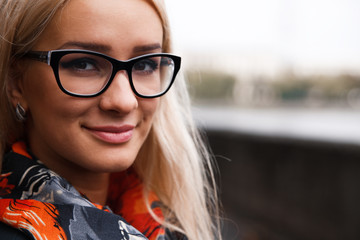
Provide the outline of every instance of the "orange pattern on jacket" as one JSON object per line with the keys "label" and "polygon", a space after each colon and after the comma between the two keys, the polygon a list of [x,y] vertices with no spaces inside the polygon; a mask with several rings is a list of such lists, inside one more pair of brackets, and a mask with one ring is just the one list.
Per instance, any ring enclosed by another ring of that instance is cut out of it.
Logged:
{"label": "orange pattern on jacket", "polygon": [[66,235],[64,231],[59,225],[57,220],[58,212],[55,206],[51,204],[47,203],[40,202],[35,200],[23,200],[3,199],[0,203],[0,220],[5,223],[15,228],[21,229],[25,229],[31,233],[36,240],[45,239],[54,239],[65,240],[67,239]]}
{"label": "orange pattern on jacket", "polygon": [[12,184],[8,184],[8,176],[12,175],[10,174],[12,173],[4,173],[6,174],[1,174],[0,177],[0,196],[9,194],[15,187],[16,186]]}
{"label": "orange pattern on jacket", "polygon": [[[165,231],[161,224],[156,221],[149,212],[146,206],[143,191],[143,184],[133,169],[131,167],[128,171],[112,174],[110,181],[108,204],[113,211],[121,216],[134,227],[145,235],[150,240],[155,240],[166,234]],[[156,203],[161,203],[155,193],[150,192],[148,201],[152,204],[152,210],[159,219],[163,220],[163,215],[160,206],[156,206]]]}

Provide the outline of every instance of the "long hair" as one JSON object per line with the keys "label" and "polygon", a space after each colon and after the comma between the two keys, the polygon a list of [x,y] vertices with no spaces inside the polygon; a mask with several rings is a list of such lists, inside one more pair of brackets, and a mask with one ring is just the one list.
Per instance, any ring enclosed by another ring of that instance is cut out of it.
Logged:
{"label": "long hair", "polygon": [[[220,239],[218,219],[217,196],[211,158],[197,130],[192,118],[188,93],[184,78],[180,74],[175,82],[174,86],[166,95],[162,97],[150,132],[135,161],[134,168],[142,179],[145,186],[144,192],[146,200],[149,192],[154,191],[166,207],[164,209],[165,219],[161,220],[152,212],[148,201],[147,203],[149,211],[157,221],[172,230],[182,232],[190,239]],[[38,0],[34,1],[18,0],[0,0],[0,17],[3,21],[0,25],[0,141],[0,163],[4,153],[16,139],[24,138],[24,130],[22,124],[16,121],[14,110],[7,93],[8,86],[18,73],[14,70],[17,58],[31,49],[56,12],[60,10],[69,0]],[[171,52],[171,43],[169,23],[166,13],[164,2],[160,0],[147,0],[157,12],[162,22],[163,28],[163,52]]]}
{"label": "long hair", "polygon": [[37,40],[58,9],[62,7],[66,0],[55,0],[57,1],[41,0],[32,1],[26,0],[0,0],[0,17],[1,21],[0,28],[0,169],[4,152],[8,151],[12,143],[16,140],[24,137],[24,125],[16,120],[14,108],[9,100],[8,93],[9,86],[19,74],[16,60],[23,54],[32,49]]}

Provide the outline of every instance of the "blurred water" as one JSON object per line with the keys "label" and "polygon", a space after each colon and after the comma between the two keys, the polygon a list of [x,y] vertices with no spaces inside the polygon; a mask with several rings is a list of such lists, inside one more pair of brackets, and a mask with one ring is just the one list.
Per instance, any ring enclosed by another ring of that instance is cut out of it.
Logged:
{"label": "blurred water", "polygon": [[360,111],[348,109],[242,109],[223,107],[194,107],[193,112],[200,127],[222,130],[238,131],[253,134],[267,135],[274,136],[315,140],[345,143],[360,145]]}

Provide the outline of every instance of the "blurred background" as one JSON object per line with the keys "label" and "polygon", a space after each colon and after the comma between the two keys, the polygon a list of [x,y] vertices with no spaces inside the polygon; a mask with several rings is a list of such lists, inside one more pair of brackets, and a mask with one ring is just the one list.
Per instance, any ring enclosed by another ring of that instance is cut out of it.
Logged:
{"label": "blurred background", "polygon": [[226,214],[238,226],[236,235],[233,229],[228,230],[226,239],[360,239],[360,125],[360,0],[229,0],[187,0],[177,1],[167,0],[167,4],[175,45],[175,52],[183,57],[183,73],[187,78],[194,106],[193,110],[199,126],[203,129],[219,165],[221,194]]}

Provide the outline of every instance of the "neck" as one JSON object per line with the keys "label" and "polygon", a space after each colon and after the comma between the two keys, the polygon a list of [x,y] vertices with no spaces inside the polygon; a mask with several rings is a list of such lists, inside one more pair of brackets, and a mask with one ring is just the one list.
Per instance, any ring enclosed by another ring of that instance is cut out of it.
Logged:
{"label": "neck", "polygon": [[109,180],[109,174],[107,173],[100,173],[95,175],[97,176],[93,176],[96,174],[92,174],[92,175],[88,177],[85,177],[82,175],[78,177],[82,179],[75,178],[74,180],[74,177],[70,180],[72,185],[82,194],[84,194],[91,202],[99,204],[103,206],[106,204],[108,190]]}
{"label": "neck", "polygon": [[66,172],[58,172],[59,175],[63,177],[82,194],[86,196],[91,202],[99,204],[104,206],[106,204],[109,182],[110,173],[81,172],[77,174],[68,171]]}

